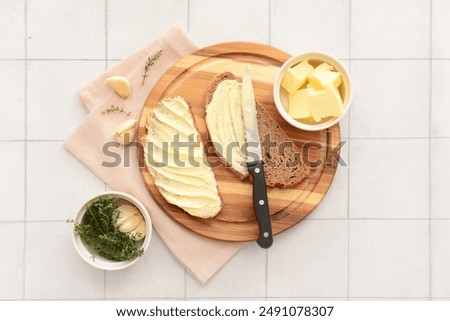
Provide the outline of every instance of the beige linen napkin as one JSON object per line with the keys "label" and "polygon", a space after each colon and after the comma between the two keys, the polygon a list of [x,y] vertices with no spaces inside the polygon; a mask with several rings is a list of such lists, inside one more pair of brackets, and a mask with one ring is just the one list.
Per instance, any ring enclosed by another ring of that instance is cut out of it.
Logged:
{"label": "beige linen napkin", "polygon": [[[81,102],[89,113],[82,123],[64,144],[65,148],[77,158],[88,168],[114,189],[131,194],[141,201],[148,209],[152,218],[153,226],[175,256],[196,279],[204,283],[216,272],[241,248],[242,243],[236,243],[213,240],[199,235],[185,228],[166,215],[154,201],[147,190],[140,173],[137,151],[135,146],[120,147],[113,143],[113,134],[118,125],[129,118],[139,119],[141,110],[149,93],[161,76],[176,62],[184,56],[199,48],[193,41],[180,27],[175,27],[162,37],[128,58],[81,89],[80,94]],[[130,82],[132,89],[131,95],[126,99],[121,99],[104,83],[104,79],[112,75],[118,75],[125,76]],[[142,76],[147,57],[155,54],[162,49],[162,54],[149,70],[149,74],[142,87]],[[130,117],[123,113],[105,114],[101,112],[113,104],[131,113]],[[121,156],[121,163],[116,166],[109,166],[116,158],[111,156],[112,151]],[[105,150],[107,142],[111,145]]]}

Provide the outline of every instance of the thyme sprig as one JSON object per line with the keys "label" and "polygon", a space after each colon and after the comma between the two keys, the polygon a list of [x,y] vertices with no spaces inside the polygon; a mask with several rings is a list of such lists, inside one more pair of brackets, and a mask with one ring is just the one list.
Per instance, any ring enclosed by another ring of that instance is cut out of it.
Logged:
{"label": "thyme sprig", "polygon": [[148,57],[144,68],[144,73],[142,77],[142,86],[144,86],[145,81],[148,76],[148,74],[150,66],[152,66],[161,55],[162,53],[162,49],[161,49],[154,55]]}
{"label": "thyme sprig", "polygon": [[115,225],[119,212],[117,211],[116,198],[111,196],[102,196],[88,205],[81,223],[75,225],[75,231],[80,237],[82,241],[86,244],[96,253],[108,259],[116,261],[125,261],[133,259],[142,255],[144,251],[139,245],[139,243],[126,234],[119,231]]}
{"label": "thyme sprig", "polygon": [[115,105],[111,105],[111,106],[103,111],[102,110],[102,114],[108,114],[116,112],[123,113],[129,116],[131,115],[131,112],[128,112],[123,109],[123,107],[119,107]]}

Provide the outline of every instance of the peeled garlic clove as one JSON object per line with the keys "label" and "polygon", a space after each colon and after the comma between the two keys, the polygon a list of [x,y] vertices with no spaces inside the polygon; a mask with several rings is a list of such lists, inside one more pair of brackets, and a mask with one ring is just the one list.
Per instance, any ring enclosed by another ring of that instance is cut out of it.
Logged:
{"label": "peeled garlic clove", "polygon": [[112,89],[112,90],[122,98],[127,98],[131,93],[131,87],[128,81],[125,77],[119,76],[113,76],[106,78],[105,81]]}
{"label": "peeled garlic clove", "polygon": [[122,205],[117,208],[117,211],[121,212],[119,214],[116,221],[115,226],[118,227],[121,225],[133,215],[138,214],[139,212],[137,208],[133,206],[129,205]]}
{"label": "peeled garlic clove", "polygon": [[119,143],[123,145],[127,145],[131,143],[134,139],[136,131],[136,125],[137,121],[134,119],[129,119],[117,127],[114,137]]}
{"label": "peeled garlic clove", "polygon": [[142,218],[140,215],[136,214],[135,214],[130,217],[122,224],[119,227],[119,231],[125,233],[131,232],[132,231],[138,227],[142,220]]}
{"label": "peeled garlic clove", "polygon": [[137,241],[142,240],[146,235],[146,224],[144,220],[142,219],[141,223],[131,232],[129,234],[131,237]]}

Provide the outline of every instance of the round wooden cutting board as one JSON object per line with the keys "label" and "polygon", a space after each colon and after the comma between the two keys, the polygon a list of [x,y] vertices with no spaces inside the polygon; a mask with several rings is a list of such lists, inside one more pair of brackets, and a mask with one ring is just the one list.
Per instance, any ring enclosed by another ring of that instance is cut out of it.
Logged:
{"label": "round wooden cutting board", "polygon": [[[336,171],[338,151],[334,150],[340,142],[340,130],[338,124],[325,131],[313,132],[305,132],[291,126],[280,117],[273,102],[272,85],[277,72],[282,63],[288,59],[290,55],[278,49],[262,44],[243,42],[230,42],[207,47],[181,59],[163,75],[150,94],[143,108],[139,123],[138,138],[140,142],[145,141],[146,131],[145,124],[151,110],[164,97],[182,96],[190,105],[198,128],[204,142],[208,142],[205,119],[205,96],[212,80],[217,74],[228,71],[241,78],[246,67],[251,68],[255,97],[285,131],[290,138],[302,151],[304,156],[314,165],[309,176],[297,186],[290,188],[267,188],[272,222],[273,233],[278,234],[304,219],[317,205],[322,200],[332,181]],[[145,165],[143,147],[139,146],[139,155],[141,171],[147,187],[154,199],[167,214],[182,225],[202,235],[216,239],[230,241],[247,241],[256,240],[258,235],[258,227],[253,207],[252,192],[252,185],[250,181],[242,181],[223,165],[213,169],[223,201],[223,209],[215,218],[205,219],[193,217],[177,207],[166,202],[157,189],[152,178]]]}

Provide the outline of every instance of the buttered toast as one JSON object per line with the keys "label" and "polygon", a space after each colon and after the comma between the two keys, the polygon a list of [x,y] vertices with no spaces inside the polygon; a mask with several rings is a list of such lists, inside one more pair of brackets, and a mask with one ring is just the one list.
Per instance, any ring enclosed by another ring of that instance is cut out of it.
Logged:
{"label": "buttered toast", "polygon": [[[245,132],[243,124],[242,105],[242,87],[238,78],[231,73],[227,72],[216,75],[206,95],[206,122],[210,139],[213,143],[216,153],[227,166],[232,171],[241,179],[245,179],[250,176],[245,164],[246,158],[244,145],[245,143]],[[265,177],[267,186],[283,188],[293,186],[299,183],[310,174],[310,168],[303,163],[300,150],[289,138],[283,130],[262,106],[256,101],[258,127],[262,149]]]}
{"label": "buttered toast", "polygon": [[214,174],[207,162],[203,149],[203,145],[188,103],[181,97],[163,98],[160,103],[154,107],[146,122],[147,134],[144,144],[145,162],[158,190],[167,202],[179,207],[192,216],[203,218],[212,218],[222,210],[222,204]]}

